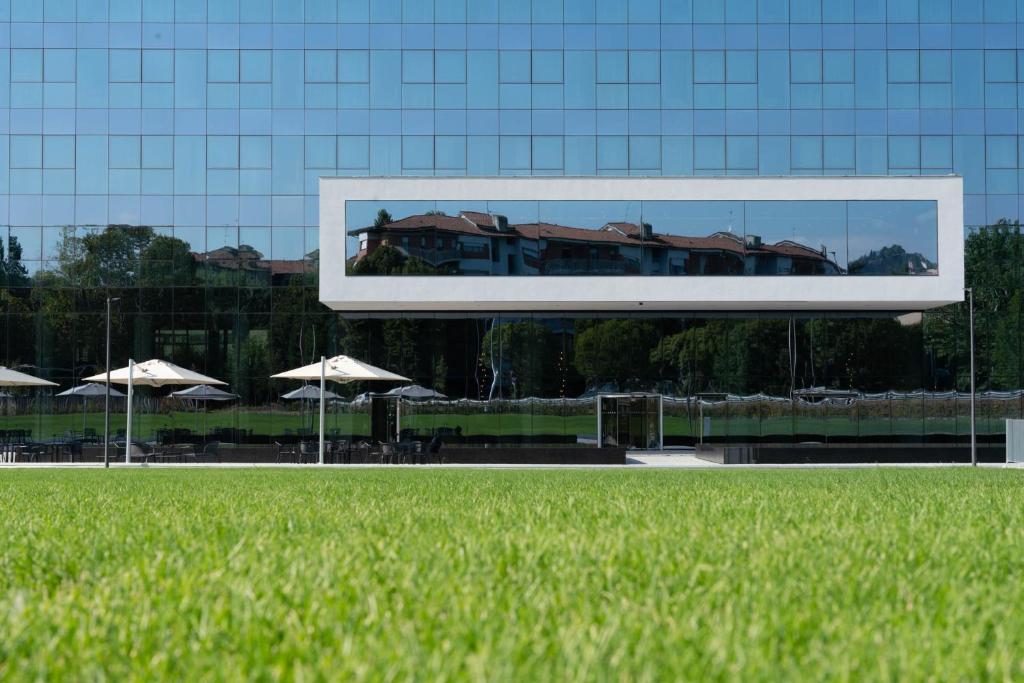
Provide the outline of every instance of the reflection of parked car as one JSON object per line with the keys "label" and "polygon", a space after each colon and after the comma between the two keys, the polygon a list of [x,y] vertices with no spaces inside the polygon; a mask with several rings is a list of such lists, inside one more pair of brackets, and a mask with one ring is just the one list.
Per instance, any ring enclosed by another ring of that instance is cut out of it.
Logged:
{"label": "reflection of parked car", "polygon": [[371,392],[364,392],[357,395],[352,401],[352,405],[359,405],[363,404],[368,403],[371,397]]}

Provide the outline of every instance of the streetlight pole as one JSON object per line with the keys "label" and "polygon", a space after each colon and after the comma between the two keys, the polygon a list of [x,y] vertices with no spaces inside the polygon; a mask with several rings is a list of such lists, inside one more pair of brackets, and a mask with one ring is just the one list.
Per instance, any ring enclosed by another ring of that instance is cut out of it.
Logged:
{"label": "streetlight pole", "polygon": [[975,374],[975,354],[973,288],[966,288],[966,292],[968,296],[969,312],[970,380],[970,439],[971,461],[972,466],[977,466],[978,462],[977,454],[976,431],[976,397]]}
{"label": "streetlight pole", "polygon": [[104,428],[104,440],[103,449],[104,467],[109,469],[109,441],[110,419],[110,377],[111,355],[111,306],[113,302],[121,300],[119,297],[108,297],[106,301],[106,334],[105,395]]}

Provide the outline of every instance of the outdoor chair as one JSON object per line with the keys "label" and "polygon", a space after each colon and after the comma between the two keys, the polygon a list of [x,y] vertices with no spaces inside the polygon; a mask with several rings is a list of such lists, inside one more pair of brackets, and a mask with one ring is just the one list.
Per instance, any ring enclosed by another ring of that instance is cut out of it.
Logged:
{"label": "outdoor chair", "polygon": [[356,449],[359,455],[359,462],[364,463],[381,463],[382,461],[380,451],[376,449],[369,443],[365,441],[361,441],[357,446]]}
{"label": "outdoor chair", "polygon": [[210,441],[203,446],[202,451],[194,456],[197,460],[201,457],[204,462],[215,462],[220,463],[221,459],[219,449],[220,445],[220,441]]}
{"label": "outdoor chair", "polygon": [[396,464],[396,450],[394,444],[390,443],[382,443],[380,447],[381,459],[381,464]]}
{"label": "outdoor chair", "polygon": [[5,442],[0,448],[0,463],[8,463],[27,462],[35,460],[35,454],[30,448],[24,445],[11,442]]}
{"label": "outdoor chair", "polygon": [[69,457],[71,462],[75,462],[76,458],[81,460],[83,456],[83,441],[79,439],[75,439],[66,444]]}
{"label": "outdoor chair", "polygon": [[318,442],[316,443],[304,439],[300,444],[299,452],[300,456],[300,463],[304,463],[308,461],[310,463],[317,463],[319,459],[319,449]]}
{"label": "outdoor chair", "polygon": [[159,450],[154,449],[150,456],[151,460],[157,462],[183,462],[186,456],[186,451],[184,447],[167,446],[161,445]]}
{"label": "outdoor chair", "polygon": [[346,440],[342,439],[340,440],[333,440],[329,443],[330,447],[329,451],[333,462],[337,464],[350,464],[351,460],[350,443]]}
{"label": "outdoor chair", "polygon": [[298,454],[294,444],[285,445],[279,442],[275,441],[274,444],[276,448],[276,462],[280,465],[283,461],[292,462],[297,462]]}
{"label": "outdoor chair", "polygon": [[410,440],[404,440],[394,444],[395,452],[397,461],[402,464],[417,464],[417,454],[418,456],[417,445],[418,442]]}
{"label": "outdoor chair", "polygon": [[[130,462],[138,461],[143,463],[148,462],[153,454],[153,449],[147,444],[140,442],[133,441],[130,445],[128,456]],[[120,449],[125,449],[126,445],[124,441],[115,442],[115,446]]]}
{"label": "outdoor chair", "polygon": [[432,455],[435,456],[438,464],[442,463],[441,455],[440,455],[443,444],[443,436],[438,432],[432,439],[425,450],[424,458],[425,462],[429,462]]}

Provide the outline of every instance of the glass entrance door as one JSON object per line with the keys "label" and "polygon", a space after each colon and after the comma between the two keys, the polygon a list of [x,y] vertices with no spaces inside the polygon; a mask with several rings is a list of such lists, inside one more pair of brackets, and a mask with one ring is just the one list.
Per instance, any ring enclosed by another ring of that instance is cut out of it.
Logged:
{"label": "glass entrance door", "polygon": [[662,402],[660,394],[628,394],[626,395],[603,395],[598,399],[600,446],[619,446],[631,449],[651,450],[662,448]]}

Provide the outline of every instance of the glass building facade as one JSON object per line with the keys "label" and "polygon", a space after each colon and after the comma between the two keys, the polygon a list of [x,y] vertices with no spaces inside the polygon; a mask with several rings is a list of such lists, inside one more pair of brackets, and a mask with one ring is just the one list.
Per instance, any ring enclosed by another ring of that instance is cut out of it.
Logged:
{"label": "glass building facade", "polygon": [[[677,317],[616,319],[508,317],[363,318],[330,312],[317,301],[318,249],[318,178],[337,175],[963,175],[966,232],[1004,280],[991,286],[991,336],[982,352],[982,388],[1003,391],[1021,387],[1018,220],[1024,183],[1024,2],[1017,0],[223,0],[0,0],[0,221],[4,228],[0,360],[71,387],[103,366],[105,300],[115,296],[114,363],[159,356],[227,380],[241,397],[232,407],[188,412],[157,393],[147,398],[143,430],[192,427],[208,434],[215,423],[225,440],[268,442],[308,427],[308,411],[282,403],[268,374],[343,351],[399,371],[458,400],[567,400],[602,387],[684,397],[762,392],[791,400],[778,439],[816,432],[799,428],[793,391],[821,386],[855,392],[964,389],[964,359],[959,310],[930,313],[921,324],[827,318],[730,320]],[[40,395],[11,398],[9,422],[39,439],[93,428],[95,406]],[[479,407],[508,419],[454,425],[501,439],[529,441],[575,406]],[[911,426],[887,432],[959,437],[961,408],[945,399],[942,428],[931,429],[925,395],[915,394],[901,414]],[[893,351],[884,357],[835,355],[836,336]],[[719,341],[754,334],[770,346],[740,353]],[[342,420],[357,404],[336,408],[339,432],[366,434]],[[628,345],[629,353],[608,353],[596,340]],[[563,428],[565,434],[597,433],[588,416],[585,427]],[[682,441],[698,437],[691,409]],[[1020,414],[1020,396],[1010,399],[1003,413]]]}

